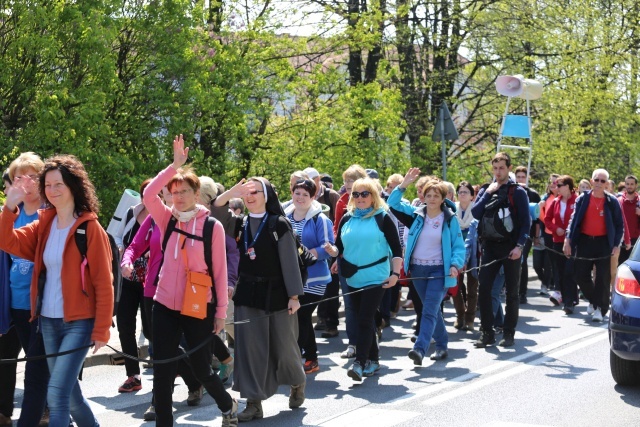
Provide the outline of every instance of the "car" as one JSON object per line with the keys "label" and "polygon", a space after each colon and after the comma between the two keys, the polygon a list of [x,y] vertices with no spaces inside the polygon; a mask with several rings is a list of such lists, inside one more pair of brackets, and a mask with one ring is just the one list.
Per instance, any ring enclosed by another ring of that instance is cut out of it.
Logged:
{"label": "car", "polygon": [[611,298],[611,309],[609,319],[610,367],[613,379],[620,386],[640,386],[640,240],[634,247],[628,260],[618,267]]}

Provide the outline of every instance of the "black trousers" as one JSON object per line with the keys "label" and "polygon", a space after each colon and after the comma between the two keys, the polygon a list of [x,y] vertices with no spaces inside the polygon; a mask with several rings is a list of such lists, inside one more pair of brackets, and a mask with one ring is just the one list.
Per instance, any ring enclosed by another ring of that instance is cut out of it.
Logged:
{"label": "black trousers", "polygon": [[315,333],[312,320],[312,316],[313,312],[318,305],[317,302],[322,299],[321,295],[308,294],[306,293],[300,296],[300,300],[301,307],[297,312],[299,330],[298,341],[298,345],[304,352],[305,359],[314,361],[318,359],[317,352],[317,346]]}
{"label": "black trousers", "polygon": [[[330,298],[334,298],[323,302],[318,305],[318,317],[325,320],[327,329],[337,329],[339,322],[339,314],[338,316],[340,302],[338,298],[340,287],[339,278],[337,274],[331,274],[331,281],[327,285],[323,299]],[[329,265],[335,260],[332,258]]]}
{"label": "black trousers", "polygon": [[528,285],[528,257],[532,247],[532,241],[529,239],[527,239],[522,251],[522,256],[521,269],[520,280],[519,295],[527,295]]}
{"label": "black trousers", "polygon": [[413,304],[416,318],[416,324],[415,335],[419,335],[421,326],[422,313],[423,305],[422,300],[418,294],[412,281],[410,281],[408,286],[409,290],[407,297],[407,299],[411,300]]}
{"label": "black trousers", "polygon": [[[610,293],[611,271],[611,262],[609,245],[607,236],[589,237],[591,236],[581,235],[576,246],[576,256],[583,258],[602,258],[598,260],[587,260],[575,259],[575,265],[576,279],[584,295],[594,307],[600,309],[603,316],[608,312]],[[591,273],[595,265],[595,282],[592,278]]]}
{"label": "black trousers", "polygon": [[518,321],[519,313],[519,286],[521,263],[520,259],[513,260],[509,259],[504,260],[487,265],[492,262],[507,257],[514,247],[513,243],[508,242],[504,243],[487,242],[483,245],[481,259],[481,268],[479,274],[479,301],[481,317],[481,326],[483,331],[487,332],[492,330],[494,322],[494,314],[492,302],[491,292],[496,276],[499,272],[500,268],[504,266],[504,273],[506,293],[506,304],[504,326],[505,333],[514,333]]}
{"label": "black trousers", "polygon": [[[575,276],[574,259],[553,252],[552,257],[554,263],[554,267],[558,272],[563,303],[566,305],[575,305],[578,301],[578,297],[577,284],[575,280]],[[563,242],[556,242],[554,245],[554,250],[561,252],[563,251]]]}
{"label": "black trousers", "polygon": [[[17,363],[12,363],[8,364],[0,364],[0,413],[8,417],[12,416],[14,408],[14,394],[16,383],[16,377]],[[15,327],[12,327],[8,332],[0,337],[0,359],[14,359],[18,357],[21,347]]]}
{"label": "black trousers", "polygon": [[[378,361],[379,357],[375,326],[375,315],[383,296],[385,290],[380,286],[375,286],[362,291],[351,294],[352,301],[356,312],[357,327],[356,360],[363,368],[367,360]],[[348,287],[349,292],[357,291],[359,288]]]}
{"label": "black trousers", "polygon": [[[162,360],[174,357],[178,354],[178,344],[183,333],[189,348],[195,348],[212,334],[215,307],[208,306],[208,314],[204,320],[182,315],[178,311],[170,309],[156,301],[153,308],[154,351],[156,359]],[[219,409],[223,412],[230,410],[232,406],[232,398],[225,389],[219,377],[211,370],[211,353],[210,346],[206,345],[189,356],[189,362],[195,376],[217,403]],[[172,390],[177,368],[177,363],[154,364],[154,385],[156,418],[156,427],[173,426],[172,401]]]}
{"label": "black trousers", "polygon": [[[137,357],[138,353],[138,348],[136,336],[136,322],[138,310],[141,307],[143,315],[141,316],[144,336],[147,337],[151,334],[148,333],[149,327],[146,316],[144,314],[143,291],[143,284],[139,282],[134,282],[123,278],[121,297],[118,307],[116,318],[117,326],[122,349],[124,353]],[[138,362],[125,357],[124,361],[127,376],[140,375],[140,367]]]}
{"label": "black trousers", "polygon": [[627,250],[624,245],[621,248],[619,257],[618,261],[618,265],[619,265],[626,261],[629,257],[638,238],[634,238],[632,239],[631,240],[631,249]]}

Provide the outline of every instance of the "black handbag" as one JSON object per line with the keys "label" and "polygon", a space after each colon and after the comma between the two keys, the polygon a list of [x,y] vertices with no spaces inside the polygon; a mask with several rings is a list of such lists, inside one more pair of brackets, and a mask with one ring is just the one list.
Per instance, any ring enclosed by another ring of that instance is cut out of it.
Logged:
{"label": "black handbag", "polygon": [[388,258],[388,256],[385,256],[380,259],[372,263],[362,266],[358,266],[348,261],[344,257],[340,258],[339,257],[340,273],[344,278],[349,278],[355,275],[359,270],[371,267],[379,264],[385,262]]}

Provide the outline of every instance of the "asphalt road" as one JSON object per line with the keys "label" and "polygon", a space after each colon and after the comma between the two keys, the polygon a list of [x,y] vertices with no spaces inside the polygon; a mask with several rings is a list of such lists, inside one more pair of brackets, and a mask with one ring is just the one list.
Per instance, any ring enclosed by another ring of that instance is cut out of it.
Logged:
{"label": "asphalt road", "polygon": [[[343,324],[340,337],[331,339],[318,338],[321,372],[307,376],[306,401],[302,408],[295,410],[288,409],[288,388],[282,387],[278,394],[263,403],[266,418],[246,424],[253,426],[526,426],[585,426],[589,425],[640,426],[640,389],[616,386],[609,372],[609,355],[606,322],[599,324],[588,321],[585,303],[581,304],[574,315],[568,316],[534,291],[540,283],[530,282],[529,304],[521,306],[515,346],[507,349],[496,347],[476,350],[472,344],[479,332],[458,332],[452,326],[454,318],[452,304],[445,304],[445,317],[450,336],[449,359],[434,363],[425,358],[423,367],[415,367],[406,355],[412,344],[409,340],[414,311],[401,311],[390,328],[385,329],[381,346],[382,369],[375,377],[367,378],[359,385],[345,375],[350,362],[340,358],[339,354],[346,346]],[[101,365],[85,369],[82,387],[103,427],[152,425],[141,420],[151,398],[151,370],[144,371],[143,390],[132,394],[119,394],[116,389],[125,378],[124,366]],[[195,408],[186,406],[187,389],[178,378],[174,398],[176,426],[216,426],[220,424],[220,413],[210,397],[206,395],[201,406]],[[22,377],[19,377],[16,398],[20,406]]]}

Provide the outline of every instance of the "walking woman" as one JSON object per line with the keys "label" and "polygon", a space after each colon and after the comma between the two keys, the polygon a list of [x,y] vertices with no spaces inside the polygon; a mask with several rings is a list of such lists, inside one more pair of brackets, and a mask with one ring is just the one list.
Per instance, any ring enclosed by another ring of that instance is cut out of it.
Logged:
{"label": "walking woman", "polygon": [[304,286],[304,294],[300,298],[301,308],[298,312],[299,335],[298,342],[299,347],[304,350],[304,372],[308,374],[319,371],[316,339],[312,319],[312,315],[325,292],[327,285],[331,280],[331,276],[327,262],[330,257],[324,246],[333,244],[333,224],[322,212],[322,205],[315,200],[316,186],[313,180],[306,179],[297,181],[292,187],[292,203],[285,211],[287,218],[291,223],[294,233],[299,236],[302,242],[317,259],[316,263],[308,268],[308,278]]}
{"label": "walking woman", "polygon": [[[98,426],[97,421],[82,393],[77,379],[90,344],[94,342],[94,353],[105,345],[109,338],[113,306],[113,295],[110,246],[107,235],[98,222],[97,217],[99,206],[95,191],[81,162],[71,155],[59,155],[46,160],[39,178],[39,190],[47,209],[39,211],[39,220],[15,230],[12,225],[20,213],[18,207],[28,193],[20,186],[12,186],[8,191],[6,203],[0,216],[0,249],[35,263],[31,286],[31,317],[39,317],[46,353],[51,354],[81,348],[73,353],[47,359],[50,375],[47,396],[50,413],[49,427],[68,427],[70,413],[78,427]],[[86,227],[87,253],[84,261],[73,236],[80,226]]]}
{"label": "walking woman", "polygon": [[298,254],[291,226],[285,216],[273,186],[264,178],[253,177],[245,183],[244,179],[216,199],[215,205],[223,206],[231,197],[242,197],[249,212],[238,240],[238,247],[240,252],[239,277],[233,299],[235,304],[235,365],[233,390],[240,392],[240,396],[247,399],[247,405],[244,411],[238,414],[239,422],[263,418],[262,401],[274,395],[280,385],[290,385],[289,408],[299,408],[305,400],[305,375],[301,362],[301,354],[297,343],[298,325],[296,313],[300,307],[299,297],[303,294],[303,285],[297,260]]}
{"label": "walking woman", "polygon": [[423,188],[423,196],[426,204],[419,207],[410,206],[401,202],[401,198],[407,187],[418,178],[420,172],[418,168],[410,168],[403,181],[391,194],[388,201],[391,207],[413,217],[413,222],[410,226],[408,240],[405,251],[405,265],[409,265],[411,276],[416,278],[434,277],[430,279],[413,280],[416,290],[423,304],[421,329],[413,349],[409,351],[408,355],[415,365],[421,365],[425,354],[429,347],[431,338],[435,338],[436,350],[431,356],[431,360],[441,360],[447,357],[448,336],[445,327],[440,306],[448,288],[455,286],[459,271],[463,266],[465,259],[465,244],[457,217],[454,212],[456,206],[446,198],[448,188],[443,182],[435,180],[426,181]]}
{"label": "walking woman", "polygon": [[564,241],[571,217],[575,209],[575,202],[578,196],[576,192],[575,184],[573,178],[568,175],[563,175],[557,178],[558,197],[555,198],[547,210],[545,216],[544,221],[546,229],[552,233],[553,241],[553,250],[558,251],[551,254],[554,269],[557,269],[558,273],[560,291],[562,295],[562,300],[564,304],[563,309],[567,315],[572,314],[578,301],[577,283],[574,278],[574,263],[573,258],[568,258],[562,254]]}
{"label": "walking woman", "polygon": [[[188,357],[196,377],[216,402],[222,414],[222,426],[237,425],[237,403],[224,388],[220,379],[211,369],[211,352],[209,344],[202,346],[203,342],[209,340],[212,333],[219,333],[224,326],[227,304],[227,275],[224,230],[219,222],[214,222],[211,239],[211,260],[205,260],[204,231],[209,211],[204,206],[196,204],[200,187],[198,177],[189,168],[182,168],[187,159],[189,149],[184,147],[184,141],[181,134],[173,140],[174,162],[154,178],[144,192],[143,201],[167,243],[156,291],[153,315],[154,358],[160,360],[172,358],[178,354],[178,347],[182,333],[189,348],[201,347]],[[177,368],[176,363],[154,364],[154,384],[156,419],[156,426],[173,426],[172,401],[172,390]],[[158,195],[165,185],[172,194],[173,208],[166,206]],[[205,313],[196,311],[204,308]]]}
{"label": "walking woman", "polygon": [[[341,220],[336,241],[338,252],[331,253],[332,256],[343,255],[338,261],[341,265],[341,272],[346,279],[356,318],[357,329],[355,361],[346,373],[355,381],[362,381],[362,376],[371,376],[380,369],[378,345],[376,341],[375,314],[381,302],[385,289],[395,286],[399,277],[402,264],[402,251],[397,229],[390,216],[385,211],[387,206],[382,199],[376,182],[369,178],[362,178],[354,181],[347,209],[347,213]],[[337,266],[335,262],[331,269],[337,271]],[[390,272],[390,255],[392,267]]]}

